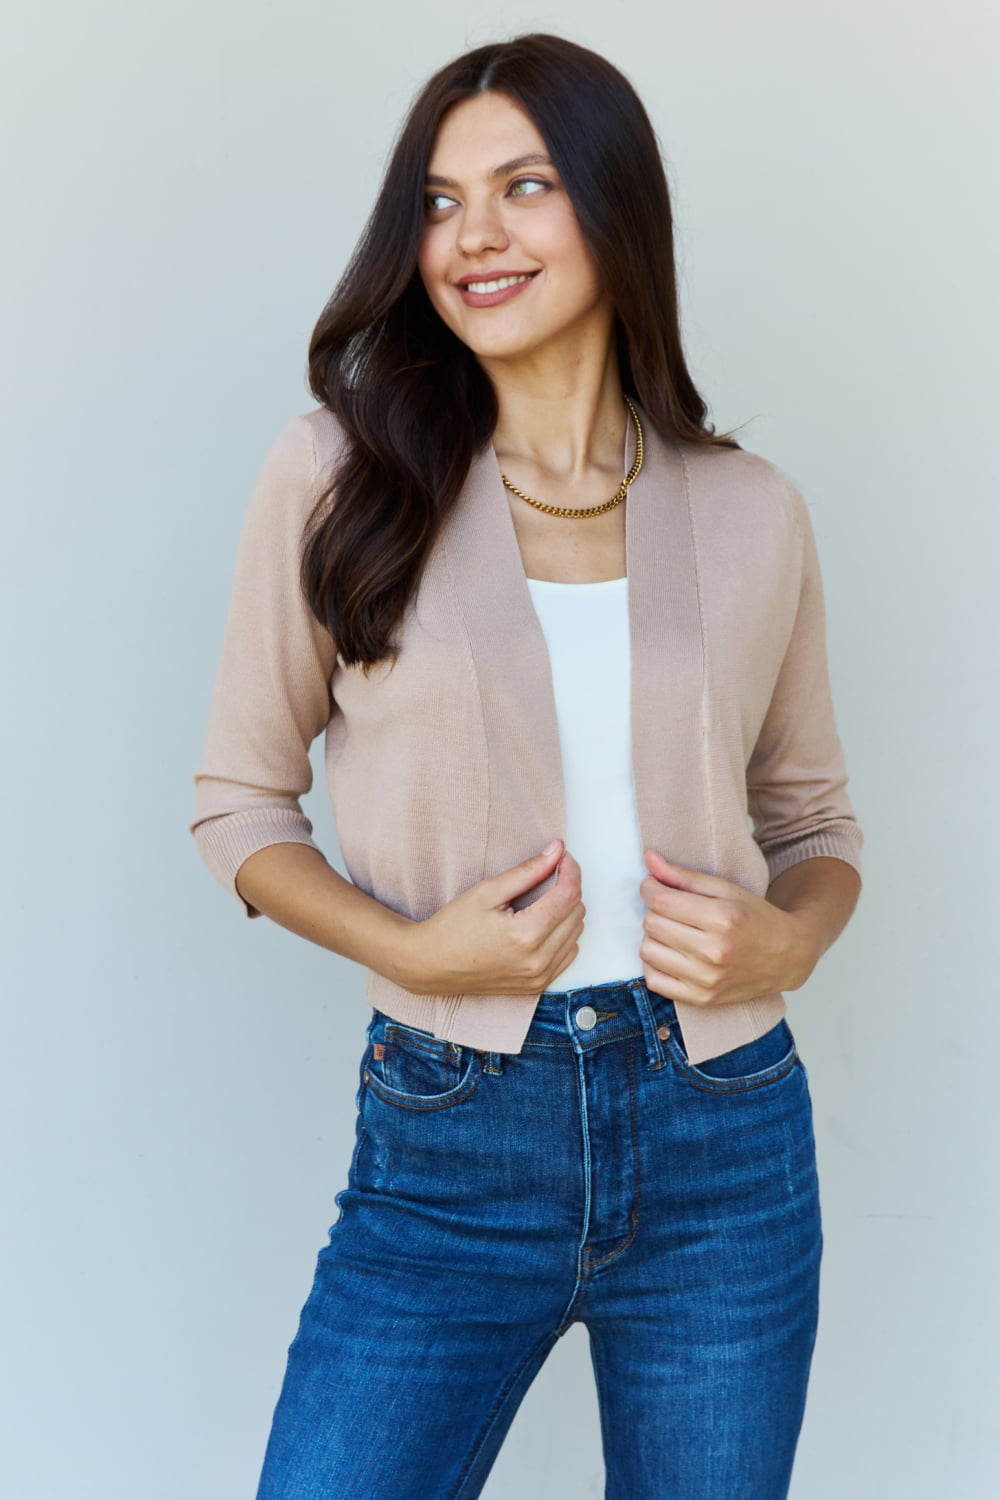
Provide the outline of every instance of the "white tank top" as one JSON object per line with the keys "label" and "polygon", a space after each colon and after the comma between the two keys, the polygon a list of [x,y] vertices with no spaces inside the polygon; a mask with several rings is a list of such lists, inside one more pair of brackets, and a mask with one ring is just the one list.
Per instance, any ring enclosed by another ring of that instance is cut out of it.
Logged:
{"label": "white tank top", "polygon": [[549,985],[560,990],[636,977],[643,971],[639,954],[645,908],[638,887],[647,874],[635,806],[631,759],[630,708],[630,647],[626,577],[594,583],[559,583],[528,578],[528,587],[548,645],[562,754],[566,808],[566,848],[579,863],[586,916],[577,956]]}

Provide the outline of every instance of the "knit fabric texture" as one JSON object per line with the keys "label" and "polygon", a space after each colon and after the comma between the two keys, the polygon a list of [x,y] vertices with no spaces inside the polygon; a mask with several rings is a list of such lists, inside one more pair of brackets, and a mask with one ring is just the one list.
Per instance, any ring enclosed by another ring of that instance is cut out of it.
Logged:
{"label": "knit fabric texture", "polygon": [[[399,659],[370,673],[345,665],[328,630],[315,619],[300,589],[299,568],[304,525],[345,447],[345,433],[334,415],[321,406],[290,420],[264,460],[246,515],[189,826],[207,869],[255,917],[235,887],[240,865],[258,849],[289,840],[317,847],[300,799],[311,789],[310,745],[324,731],[326,774],[341,852],[352,882],[392,910],[421,921],[469,886],[521,862],[564,833],[564,788],[548,647],[528,587],[498,460],[490,443],[476,455],[403,618]],[[762,896],[778,873],[813,856],[835,856],[861,872],[862,834],[851,803],[830,690],[822,580],[810,513],[800,490],[777,465],[751,452],[666,441],[638,403],[646,458],[625,502],[630,654],[630,725],[636,809],[643,846],[685,866],[725,877]],[[416,994],[369,969],[365,989],[369,1002],[396,1019],[479,1049],[519,1052],[539,995]],[[785,1014],[785,998],[778,992],[719,1007],[675,1001],[690,1060],[695,1063],[757,1038]],[[551,876],[514,904],[527,905],[551,885]]]}

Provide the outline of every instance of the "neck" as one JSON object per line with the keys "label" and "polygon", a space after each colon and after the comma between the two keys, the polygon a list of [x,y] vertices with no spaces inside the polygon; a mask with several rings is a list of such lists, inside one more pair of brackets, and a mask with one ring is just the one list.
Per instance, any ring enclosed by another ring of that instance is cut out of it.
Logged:
{"label": "neck", "polygon": [[501,466],[515,460],[557,480],[572,481],[597,468],[619,473],[626,429],[631,419],[624,401],[614,344],[609,340],[599,357],[578,357],[560,364],[551,359],[518,362],[517,367],[494,361],[484,362],[497,394],[499,414],[492,441]]}

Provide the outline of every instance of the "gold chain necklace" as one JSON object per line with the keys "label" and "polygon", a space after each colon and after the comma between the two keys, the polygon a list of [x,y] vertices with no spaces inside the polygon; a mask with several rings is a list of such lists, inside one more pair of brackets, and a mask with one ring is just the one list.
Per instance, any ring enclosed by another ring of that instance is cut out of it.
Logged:
{"label": "gold chain necklace", "polygon": [[504,483],[510,490],[531,505],[548,514],[570,518],[583,518],[590,517],[610,511],[625,499],[627,490],[641,470],[643,459],[643,438],[641,425],[635,407],[626,394],[624,398],[636,426],[636,455],[632,467],[624,477],[614,497],[610,500],[599,505],[585,509],[564,508],[551,506],[537,501],[513,485],[501,469],[500,473]]}

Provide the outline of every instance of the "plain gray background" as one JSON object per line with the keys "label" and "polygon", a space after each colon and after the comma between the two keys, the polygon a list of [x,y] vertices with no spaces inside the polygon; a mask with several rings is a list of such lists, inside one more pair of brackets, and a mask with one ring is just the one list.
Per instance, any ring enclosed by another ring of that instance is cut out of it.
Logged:
{"label": "plain gray background", "polygon": [[[823,1313],[793,1490],[794,1500],[986,1500],[1000,1491],[993,1060],[996,1052],[996,709],[997,117],[989,98],[1000,26],[986,1],[823,0],[554,3],[543,9],[216,0],[162,4],[44,0],[7,16],[0,107],[5,115],[4,584],[6,662],[3,1064],[5,1377],[2,1487],[11,1500],[250,1500],[295,1322],[351,1156],[357,1065],[368,1015],[361,970],[241,911],[200,865],[187,828],[241,520],[262,458],[289,416],[313,406],[303,380],[307,336],[363,225],[397,124],[426,74],[467,47],[529,29],[555,30],[604,53],[634,81],[660,132],[675,198],[687,351],[719,428],[748,420],[741,442],[786,468],[810,502],[826,580],[832,677],[855,803],[867,837],[865,890],[855,919],[789,1008],[814,1093],[824,1208]],[[562,1340],[527,1396],[486,1489],[490,1500],[603,1494],[598,1419],[586,1335],[578,1325]],[[322,780],[305,801],[322,847],[338,858]]]}

